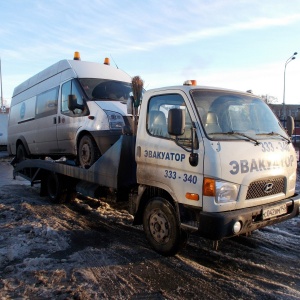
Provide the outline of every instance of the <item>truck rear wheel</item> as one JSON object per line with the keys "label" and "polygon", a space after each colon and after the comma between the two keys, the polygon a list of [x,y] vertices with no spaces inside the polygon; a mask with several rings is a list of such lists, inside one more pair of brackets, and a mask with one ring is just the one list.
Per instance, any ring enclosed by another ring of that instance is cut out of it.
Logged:
{"label": "truck rear wheel", "polygon": [[93,139],[90,135],[84,135],[80,140],[78,150],[78,158],[80,166],[87,168],[91,166],[100,156],[100,152],[97,146],[97,145]]}
{"label": "truck rear wheel", "polygon": [[145,209],[143,219],[143,225],[146,236],[149,242],[156,252],[166,256],[175,255],[179,251],[185,246],[188,236],[186,232],[181,230],[177,216],[174,208],[166,199],[159,197],[155,197],[148,203]]}
{"label": "truck rear wheel", "polygon": [[67,196],[67,187],[66,187],[64,182],[63,177],[58,174],[52,172],[48,175],[47,180],[47,193],[50,200],[54,203],[62,203],[66,202]]}

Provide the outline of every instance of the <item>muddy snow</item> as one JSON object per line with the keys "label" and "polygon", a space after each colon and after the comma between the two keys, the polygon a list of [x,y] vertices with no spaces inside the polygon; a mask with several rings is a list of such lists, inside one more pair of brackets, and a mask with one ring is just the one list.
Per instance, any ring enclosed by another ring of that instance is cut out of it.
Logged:
{"label": "muddy snow", "polygon": [[[72,203],[60,205],[51,203],[47,198],[39,196],[39,187],[32,187],[22,178],[12,179],[12,168],[9,163],[10,158],[0,158],[0,299],[191,299],[300,299],[299,255],[300,251],[300,216],[286,222],[256,231],[249,237],[238,237],[221,242],[217,251],[213,249],[210,241],[191,235],[188,244],[181,253],[173,257],[163,257],[153,251],[146,240],[142,228],[131,226],[132,216],[127,213],[126,207],[93,199],[85,199],[78,197]],[[297,190],[300,191],[299,178]]]}

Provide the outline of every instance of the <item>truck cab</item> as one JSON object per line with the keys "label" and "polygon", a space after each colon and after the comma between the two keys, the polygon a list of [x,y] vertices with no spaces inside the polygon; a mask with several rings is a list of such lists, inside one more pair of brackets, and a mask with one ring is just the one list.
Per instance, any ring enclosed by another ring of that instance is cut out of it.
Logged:
{"label": "truck cab", "polygon": [[[288,135],[269,107],[258,97],[248,93],[216,88],[195,86],[190,84],[181,86],[164,88],[147,91],[143,98],[140,114],[140,118],[138,128],[136,146],[137,180],[140,186],[135,206],[144,209],[143,221],[146,234],[156,249],[172,252],[170,241],[172,236],[170,228],[176,228],[169,217],[173,212],[178,218],[178,226],[177,245],[187,231],[196,231],[202,236],[214,240],[218,240],[240,234],[247,234],[258,228],[281,221],[299,214],[299,196],[295,195],[296,172],[297,164],[295,150]],[[179,119],[174,121],[176,115],[180,115]],[[136,221],[140,221],[137,212]],[[182,111],[181,115],[175,112]]]}

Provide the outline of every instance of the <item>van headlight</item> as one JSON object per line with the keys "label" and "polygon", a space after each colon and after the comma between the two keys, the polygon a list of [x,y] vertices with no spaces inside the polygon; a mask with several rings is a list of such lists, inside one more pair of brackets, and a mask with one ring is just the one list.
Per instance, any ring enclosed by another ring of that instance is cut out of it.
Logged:
{"label": "van headlight", "polygon": [[109,124],[109,128],[112,130],[121,130],[125,125],[125,123],[122,115],[118,113],[110,111],[105,111],[105,112],[107,115]]}
{"label": "van headlight", "polygon": [[239,186],[238,184],[230,183],[231,182],[217,181],[216,179],[215,184],[215,199],[217,203],[225,203],[238,201],[237,200],[239,190]]}

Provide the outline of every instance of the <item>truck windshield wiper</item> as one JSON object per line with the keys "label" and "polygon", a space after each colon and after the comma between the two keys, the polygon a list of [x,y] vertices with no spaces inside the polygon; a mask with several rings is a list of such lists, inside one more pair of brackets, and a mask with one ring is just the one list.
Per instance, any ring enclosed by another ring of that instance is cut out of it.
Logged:
{"label": "truck windshield wiper", "polygon": [[210,135],[218,134],[229,135],[237,135],[242,136],[254,142],[255,142],[255,146],[260,144],[261,143],[257,140],[243,133],[234,131],[231,131],[227,132],[222,132],[210,133]]}
{"label": "truck windshield wiper", "polygon": [[259,133],[255,135],[264,135],[275,136],[279,136],[284,139],[284,140],[288,142],[288,144],[292,142],[291,141],[289,138],[287,138],[281,134],[276,132],[272,132],[274,131],[267,133]]}

